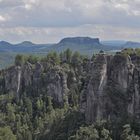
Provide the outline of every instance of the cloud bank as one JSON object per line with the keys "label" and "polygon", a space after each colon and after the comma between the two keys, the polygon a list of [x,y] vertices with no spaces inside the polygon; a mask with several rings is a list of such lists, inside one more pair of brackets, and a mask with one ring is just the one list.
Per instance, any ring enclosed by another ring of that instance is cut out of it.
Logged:
{"label": "cloud bank", "polygon": [[28,0],[0,0],[0,40],[5,40],[13,42],[19,42],[25,40],[30,40],[38,43],[42,43],[55,42],[64,37],[69,36],[86,36],[99,37],[104,40],[107,39],[120,39],[129,40],[140,41],[140,0],[92,0],[94,1],[88,0]]}

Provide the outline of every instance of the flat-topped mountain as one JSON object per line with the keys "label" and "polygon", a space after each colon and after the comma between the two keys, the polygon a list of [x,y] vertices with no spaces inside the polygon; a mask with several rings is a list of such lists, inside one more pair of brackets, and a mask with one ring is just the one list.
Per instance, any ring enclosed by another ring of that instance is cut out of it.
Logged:
{"label": "flat-topped mountain", "polygon": [[[94,52],[98,52],[102,49],[106,49],[104,45],[101,44],[99,38],[82,37],[81,37],[70,37],[62,39],[59,43],[53,45],[48,49],[54,50],[58,52],[61,52],[69,48],[73,51],[79,51],[81,53],[86,55],[90,55],[91,56],[93,52],[96,53]],[[46,50],[48,50],[47,48]]]}
{"label": "flat-topped mountain", "polygon": [[73,37],[71,38],[65,38],[60,41],[59,44],[65,44],[69,43],[71,44],[84,45],[82,44],[87,45],[100,45],[100,43],[99,38],[95,38],[85,37]]}

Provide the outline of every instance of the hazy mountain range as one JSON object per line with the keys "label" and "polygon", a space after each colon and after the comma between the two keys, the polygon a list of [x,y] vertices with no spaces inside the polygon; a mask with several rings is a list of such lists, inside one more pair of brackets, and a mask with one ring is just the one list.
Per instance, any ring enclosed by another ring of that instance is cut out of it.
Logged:
{"label": "hazy mountain range", "polygon": [[54,51],[61,52],[69,48],[74,51],[78,51],[83,54],[90,55],[90,56],[94,53],[96,53],[102,50],[109,52],[114,52],[112,51],[120,50],[124,48],[140,48],[140,43],[136,42],[119,40],[101,41],[100,42],[99,38],[81,37],[70,37],[62,39],[60,42],[59,42],[55,44],[36,44],[29,41],[25,41],[21,43],[16,44],[12,44],[8,42],[4,41],[1,41],[0,44],[0,67],[4,67],[12,63],[13,63],[14,58],[17,53],[36,54],[42,54],[42,55],[46,54],[51,51]]}
{"label": "hazy mountain range", "polygon": [[47,52],[53,50],[58,51],[62,51],[68,48],[75,51],[85,51],[84,53],[88,52],[88,50],[93,51],[102,49],[106,51],[110,51],[116,49],[120,49],[128,47],[130,48],[130,47],[134,48],[138,48],[140,47],[140,43],[138,42],[127,41],[119,40],[101,41],[100,42],[99,38],[81,37],[75,37],[71,38],[66,38],[62,39],[59,43],[53,44],[36,44],[29,41],[25,41],[21,43],[16,44],[12,44],[8,42],[4,41],[1,41],[0,44],[0,51],[3,52],[20,52],[18,53],[27,52]]}

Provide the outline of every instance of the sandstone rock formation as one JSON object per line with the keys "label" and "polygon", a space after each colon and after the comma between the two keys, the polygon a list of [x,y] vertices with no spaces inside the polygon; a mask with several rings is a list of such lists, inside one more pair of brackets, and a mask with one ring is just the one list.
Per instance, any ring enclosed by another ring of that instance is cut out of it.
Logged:
{"label": "sandstone rock formation", "polygon": [[63,69],[59,67],[55,67],[50,69],[46,72],[43,71],[43,65],[39,63],[37,63],[34,65],[33,65],[28,62],[26,64],[20,67],[21,66],[13,66],[5,70],[1,71],[1,92],[12,93],[17,94],[15,95],[19,96],[25,92],[26,92],[27,96],[29,95],[27,94],[32,94],[34,97],[36,94],[40,94],[42,92],[47,92],[45,93],[49,96],[52,96],[55,101],[59,103],[63,103],[64,97],[68,93],[67,82],[67,76],[63,70]]}
{"label": "sandstone rock formation", "polygon": [[103,119],[112,120],[120,118],[124,114],[130,117],[135,117],[140,120],[140,57],[136,56],[125,56],[118,54],[114,56],[110,56],[105,54],[98,54],[93,61],[87,61],[86,64],[81,64],[79,71],[75,69],[70,68],[67,72],[60,66],[48,67],[47,64],[37,63],[33,65],[28,62],[22,66],[13,66],[7,69],[0,72],[0,91],[6,93],[16,93],[17,96],[19,96],[25,92],[34,96],[37,94],[44,93],[48,95],[48,96],[52,96],[55,101],[60,104],[63,104],[64,98],[69,96],[69,91],[75,88],[76,90],[78,89],[80,93],[79,103],[81,112],[85,113],[86,121],[92,123],[98,120]]}
{"label": "sandstone rock formation", "polygon": [[83,92],[84,98],[86,99],[84,103],[83,101],[81,105],[82,111],[86,112],[85,113],[86,119],[89,122],[93,122],[97,120],[104,119],[111,120],[115,118],[120,118],[123,113],[126,115],[135,117],[139,118],[140,116],[140,90],[139,86],[140,74],[139,76],[140,69],[138,63],[140,63],[136,60],[140,59],[136,57],[133,61],[131,60],[130,56],[126,57],[127,56],[118,55],[112,56],[102,55],[98,55],[94,61],[90,70],[90,79],[88,80],[87,87]]}

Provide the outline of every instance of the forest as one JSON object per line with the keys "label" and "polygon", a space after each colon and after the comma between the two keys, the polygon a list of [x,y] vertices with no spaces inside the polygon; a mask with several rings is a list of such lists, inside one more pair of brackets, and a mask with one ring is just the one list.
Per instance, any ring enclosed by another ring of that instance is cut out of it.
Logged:
{"label": "forest", "polygon": [[[94,75],[92,71],[98,67],[98,61],[109,56],[102,51],[98,54],[94,55],[90,58],[77,52],[72,52],[69,48],[63,52],[59,54],[55,52],[49,52],[45,57],[31,56],[25,56],[21,54],[16,56],[14,65],[6,69],[0,70],[0,140],[140,140],[140,115],[137,110],[137,117],[134,109],[133,115],[125,115],[128,113],[124,108],[131,102],[130,93],[134,91],[128,93],[130,86],[128,88],[127,92],[119,90],[115,86],[109,87],[104,87],[108,94],[106,98],[107,102],[112,102],[112,109],[106,109],[107,117],[97,117],[97,119],[88,121],[86,111],[81,111],[83,102],[88,102],[88,97],[87,97],[91,90],[88,92],[90,78]],[[127,64],[129,55],[134,62],[137,56],[136,64],[138,65],[139,49],[136,50],[132,49],[126,49],[111,57],[114,61],[120,64],[123,60]],[[92,86],[99,82],[100,76],[93,78],[94,80]],[[91,109],[96,112],[97,109],[94,105]],[[100,69],[97,69],[97,73],[100,73]],[[140,105],[136,108],[140,111]],[[113,68],[112,63],[109,66]],[[117,60],[113,58],[117,56]],[[135,78],[139,79],[139,75]],[[103,63],[99,63],[100,66]],[[87,110],[89,109],[87,105]],[[109,118],[109,113],[111,114]],[[21,75],[19,76],[20,71]],[[133,84],[131,88],[132,90]]]}

